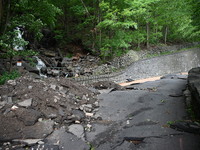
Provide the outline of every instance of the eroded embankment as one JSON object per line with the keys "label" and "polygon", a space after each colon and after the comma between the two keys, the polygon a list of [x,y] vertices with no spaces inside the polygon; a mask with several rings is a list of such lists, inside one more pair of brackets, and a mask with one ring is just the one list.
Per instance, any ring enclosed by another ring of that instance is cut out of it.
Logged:
{"label": "eroded embankment", "polygon": [[135,62],[124,71],[124,73],[114,78],[110,79],[111,80],[119,82],[123,82],[124,81],[128,78],[135,79],[133,80],[139,79],[148,78],[156,76],[161,76],[163,75],[176,73],[187,72],[191,69],[200,66],[200,48],[193,48],[195,49],[190,49],[190,50],[177,53],[163,56],[156,57],[149,59],[142,60]]}

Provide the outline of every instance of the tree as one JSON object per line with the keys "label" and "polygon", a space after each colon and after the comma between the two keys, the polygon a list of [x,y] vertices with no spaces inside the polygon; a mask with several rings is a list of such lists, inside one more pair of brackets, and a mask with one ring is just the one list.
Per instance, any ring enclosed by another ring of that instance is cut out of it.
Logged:
{"label": "tree", "polygon": [[200,25],[199,18],[199,10],[200,2],[197,0],[178,0],[174,1],[166,0],[93,0],[91,3],[91,0],[23,0],[0,0],[0,31],[1,35],[7,34],[8,32],[12,32],[15,27],[20,25],[23,26],[33,35],[36,42],[42,38],[41,29],[47,28],[54,32],[56,36],[55,37],[60,44],[58,45],[63,47],[72,43],[99,55],[103,58],[108,58],[118,56],[126,52],[132,48],[139,48],[143,45],[146,45],[148,49],[151,45],[155,45],[159,43],[163,43],[166,44],[170,42],[195,40],[199,38]]}
{"label": "tree", "polygon": [[193,12],[192,10],[192,25],[195,26],[194,32],[195,30],[194,34],[194,36],[198,42],[200,38],[200,8],[199,10],[200,6],[200,1],[198,0],[191,0],[191,4]]}
{"label": "tree", "polygon": [[131,32],[130,28],[134,29],[133,30],[137,28],[137,23],[133,20],[132,20],[123,13],[124,6],[126,6],[126,4],[122,1],[116,1],[112,0],[114,1],[102,1],[100,2],[101,16],[101,20],[103,20],[99,22],[96,29],[102,31],[100,35],[99,35],[101,39],[100,48],[101,55],[103,58],[107,57],[111,57],[121,55],[121,54],[126,52],[127,48],[131,46],[130,44],[132,41],[131,37]]}
{"label": "tree", "polygon": [[9,32],[1,37],[0,42],[0,47],[2,48],[0,52],[0,58],[4,58],[9,59],[9,67],[8,69],[10,73],[12,70],[13,58],[21,56],[19,57],[30,56],[37,55],[37,52],[36,52],[32,50],[25,50],[27,51],[22,50],[18,50],[13,47],[24,47],[29,43],[22,38],[17,38],[18,32],[18,30],[13,31],[15,32]]}
{"label": "tree", "polygon": [[0,26],[1,24],[0,33],[0,47],[1,57],[8,58],[10,59],[10,71],[12,68],[12,61],[15,56],[24,56],[37,54],[31,50],[19,51],[14,50],[14,42],[16,46],[17,45],[26,47],[25,46],[29,43],[28,42],[21,38],[22,39],[16,39],[17,35],[15,28],[20,26],[21,27],[25,28],[25,29],[33,34],[35,39],[41,39],[42,35],[41,33],[41,29],[45,27],[53,28],[55,25],[56,19],[56,15],[61,12],[59,8],[55,7],[50,1],[46,0],[15,0],[9,1],[11,0],[3,1],[5,0],[0,0]]}
{"label": "tree", "polygon": [[7,27],[9,20],[10,16],[11,2],[10,0],[4,1],[5,0],[0,0],[0,34],[4,34],[7,28]]}

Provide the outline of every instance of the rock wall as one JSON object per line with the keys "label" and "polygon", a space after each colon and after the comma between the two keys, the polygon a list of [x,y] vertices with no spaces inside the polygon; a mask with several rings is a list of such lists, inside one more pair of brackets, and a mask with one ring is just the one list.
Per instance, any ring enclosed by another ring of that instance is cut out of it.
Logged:
{"label": "rock wall", "polygon": [[189,71],[188,78],[188,87],[191,93],[191,97],[192,99],[191,103],[193,106],[195,113],[199,119],[200,117],[200,67],[196,67],[198,68],[194,68]]}

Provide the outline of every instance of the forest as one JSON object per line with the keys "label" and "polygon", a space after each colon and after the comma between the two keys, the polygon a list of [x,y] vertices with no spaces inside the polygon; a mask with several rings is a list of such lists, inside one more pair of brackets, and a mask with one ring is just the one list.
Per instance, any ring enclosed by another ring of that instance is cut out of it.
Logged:
{"label": "forest", "polygon": [[[178,0],[174,1],[168,0],[55,0],[0,0],[0,52],[4,54],[3,57],[17,55],[13,43],[17,43],[17,45],[25,46],[29,49],[33,50],[39,48],[47,33],[53,38],[45,43],[47,48],[52,47],[57,47],[64,49],[71,44],[79,47],[103,58],[119,56],[131,49],[135,50],[139,50],[144,47],[148,48],[153,45],[186,42],[200,41],[200,0]],[[23,28],[24,36],[23,40],[16,40],[16,27]],[[28,55],[34,54],[34,51],[27,51]]]}

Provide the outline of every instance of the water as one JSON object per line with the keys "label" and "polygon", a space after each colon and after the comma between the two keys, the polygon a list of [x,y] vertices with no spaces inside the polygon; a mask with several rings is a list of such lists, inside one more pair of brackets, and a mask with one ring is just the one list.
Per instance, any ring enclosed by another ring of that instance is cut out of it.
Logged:
{"label": "water", "polygon": [[19,44],[21,40],[22,42],[23,38],[22,39],[23,32],[21,32],[19,27],[16,27],[15,31],[17,34],[17,35],[14,39],[14,44],[13,42],[14,48],[14,49],[18,51],[19,50],[24,50],[24,47],[20,45]]}
{"label": "water", "polygon": [[[17,35],[14,39],[13,46],[14,44],[14,50],[20,51],[18,50],[24,50],[24,47],[20,45],[20,42],[24,41],[23,37],[22,39],[23,32],[21,32],[19,27],[16,27],[15,31],[17,34]],[[41,73],[41,69],[44,68],[46,68],[46,66],[44,62],[36,56],[34,56],[37,60],[38,63],[37,63],[36,67],[39,72],[39,75],[42,77],[47,78],[47,76]]]}
{"label": "water", "polygon": [[37,59],[37,63],[38,62],[36,66],[37,70],[39,70],[39,75],[42,77],[47,78],[47,76],[41,73],[41,69],[44,68],[46,68],[46,66],[44,62],[36,56],[33,56]]}

